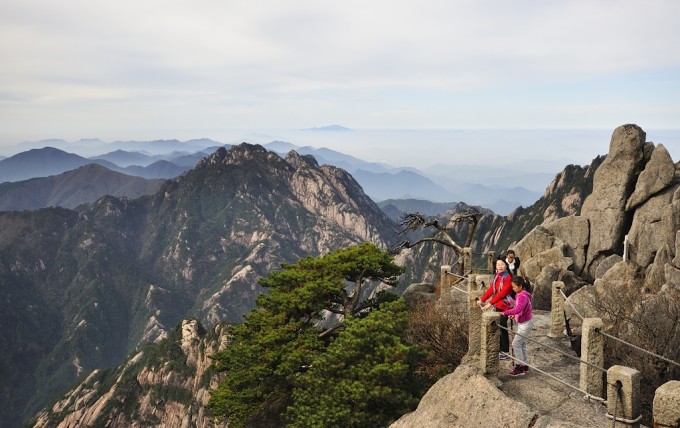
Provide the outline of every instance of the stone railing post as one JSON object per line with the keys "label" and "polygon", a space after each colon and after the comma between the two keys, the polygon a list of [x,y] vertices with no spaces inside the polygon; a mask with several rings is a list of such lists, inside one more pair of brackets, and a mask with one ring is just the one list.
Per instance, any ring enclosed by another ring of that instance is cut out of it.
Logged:
{"label": "stone railing post", "polygon": [[[581,352],[581,360],[597,367],[604,367],[604,347],[605,341],[603,336],[595,330],[603,328],[603,323],[601,319],[597,318],[584,318],[582,325]],[[580,363],[580,389],[596,397],[603,398],[603,378],[601,370],[586,364]]]}
{"label": "stone railing post", "polygon": [[561,281],[552,281],[551,319],[550,330],[547,335],[548,337],[555,338],[562,337],[565,328],[564,317],[564,298],[560,292],[564,287],[564,283]]}
{"label": "stone railing post", "polygon": [[451,289],[453,277],[450,275],[451,271],[451,266],[447,265],[442,265],[440,269],[440,295],[439,304],[442,306],[450,306],[452,303]]}
{"label": "stone railing post", "polygon": [[469,324],[468,339],[468,356],[479,356],[481,347],[481,338],[482,312],[477,303],[478,299],[482,296],[483,291],[479,290],[476,281],[476,275],[468,275],[468,282],[467,286],[468,296],[468,320]]}
{"label": "stone railing post", "polygon": [[635,369],[623,366],[617,365],[608,369],[607,374],[607,416],[615,421],[613,426],[638,428],[640,417],[640,383],[641,373]]}
{"label": "stone railing post", "polygon": [[464,247],[462,253],[463,263],[463,267],[461,275],[465,276],[466,275],[472,271],[472,249],[469,247]]}
{"label": "stone railing post", "polygon": [[480,367],[484,374],[488,375],[497,376],[499,372],[499,340],[500,330],[499,325],[501,312],[484,311],[482,315],[482,319],[481,336],[480,340],[481,344],[480,355]]}
{"label": "stone railing post", "polygon": [[680,426],[680,381],[676,380],[672,380],[662,385],[656,389],[653,401],[653,419],[655,427],[675,427]]}
{"label": "stone railing post", "polygon": [[487,260],[487,268],[491,274],[495,274],[496,260],[496,254],[493,250],[488,253]]}

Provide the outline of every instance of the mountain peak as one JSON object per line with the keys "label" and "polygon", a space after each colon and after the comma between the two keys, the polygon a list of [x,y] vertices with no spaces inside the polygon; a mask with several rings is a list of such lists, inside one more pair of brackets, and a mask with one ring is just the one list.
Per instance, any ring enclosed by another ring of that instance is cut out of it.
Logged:
{"label": "mountain peak", "polygon": [[306,131],[330,131],[334,132],[339,131],[351,131],[351,129],[340,125],[334,124],[333,125],[329,125],[320,127],[316,127],[304,129],[302,130]]}

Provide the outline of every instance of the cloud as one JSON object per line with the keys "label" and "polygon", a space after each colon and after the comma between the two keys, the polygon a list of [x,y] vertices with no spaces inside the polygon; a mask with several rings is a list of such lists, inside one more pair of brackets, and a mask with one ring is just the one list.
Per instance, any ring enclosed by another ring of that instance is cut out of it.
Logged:
{"label": "cloud", "polygon": [[[558,113],[572,112],[565,125],[591,124],[576,108],[550,106],[563,101],[565,88],[666,71],[669,83],[657,91],[679,93],[680,50],[675,47],[680,39],[680,2],[672,0],[635,1],[631,0],[561,1],[498,0],[397,2],[384,0],[331,2],[304,0],[254,2],[202,0],[190,3],[177,0],[97,2],[77,0],[54,2],[0,0],[0,114],[0,126],[24,126],[35,117],[26,116],[33,106],[41,106],[34,112],[47,115],[53,107],[65,121],[70,108],[75,116],[87,105],[88,116],[102,125],[113,116],[137,115],[162,127],[165,114],[167,126],[215,123],[250,126],[313,126],[343,121],[350,126],[481,126],[481,112],[489,126],[504,126],[525,116],[521,126],[553,126],[560,121]],[[528,97],[556,114],[532,123],[530,112],[508,112],[520,87],[544,90]],[[676,107],[657,122],[669,127],[668,117],[678,112]],[[600,94],[605,97],[627,87],[623,84]],[[473,111],[464,105],[475,105],[474,99],[488,100]],[[447,112],[461,110],[456,121]],[[609,116],[602,116],[603,126],[608,126]],[[648,93],[650,103],[660,94]]]}

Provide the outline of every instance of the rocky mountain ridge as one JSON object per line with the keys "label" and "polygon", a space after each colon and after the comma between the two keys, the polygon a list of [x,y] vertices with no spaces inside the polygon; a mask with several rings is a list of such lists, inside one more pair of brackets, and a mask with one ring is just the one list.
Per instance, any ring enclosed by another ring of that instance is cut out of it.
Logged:
{"label": "rocky mountain ridge", "polygon": [[174,163],[165,159],[158,160],[145,166],[134,165],[122,167],[104,158],[96,158],[90,159],[52,147],[45,147],[38,149],[34,149],[0,160],[0,183],[7,182],[19,182],[32,179],[52,176],[68,172],[89,164],[97,164],[110,170],[120,173],[149,179],[174,178],[189,169],[195,164],[195,157],[191,158],[194,162],[187,166],[187,161]]}
{"label": "rocky mountain ridge", "polygon": [[209,391],[217,386],[220,377],[212,370],[211,355],[228,345],[227,327],[218,324],[209,332],[205,331],[196,319],[186,319],[172,331],[169,337],[156,344],[149,344],[133,354],[118,368],[105,370],[95,370],[51,407],[39,413],[30,425],[37,427],[123,426],[132,428],[152,426],[175,427],[226,427],[227,423],[215,422],[206,411],[205,407],[209,399]]}
{"label": "rocky mountain ridge", "polygon": [[0,331],[2,345],[0,390],[3,406],[0,417],[12,427],[31,415],[83,374],[95,369],[116,366],[144,342],[162,340],[183,317],[192,316],[209,326],[223,320],[237,322],[251,309],[261,289],[256,280],[282,263],[368,240],[387,248],[396,228],[347,173],[331,166],[319,167],[313,159],[292,152],[284,159],[260,146],[244,144],[228,150],[220,148],[183,176],[165,182],[156,194],[135,199],[104,197],[77,210],[53,208],[22,212],[0,212],[0,323],[16,327]]}
{"label": "rocky mountain ridge", "polygon": [[[414,197],[442,202],[463,201],[475,205],[483,205],[501,214],[506,214],[518,206],[533,203],[540,195],[535,183],[547,183],[551,175],[546,173],[528,173],[507,168],[462,165],[437,168],[438,173],[434,174],[407,167],[397,167],[364,161],[345,154],[324,148],[300,147],[287,143],[274,141],[265,145],[268,150],[276,151],[282,158],[291,150],[303,155],[313,155],[320,164],[329,164],[346,170],[361,184],[367,194],[376,201],[392,198],[407,198]],[[95,163],[117,172],[149,179],[160,178],[173,178],[195,166],[198,160],[215,151],[221,144],[211,140],[193,140],[182,143],[176,140],[167,140],[144,142],[131,142],[119,147],[133,148],[136,144],[135,150],[151,150],[155,153],[166,148],[162,154],[154,154],[144,151],[125,151],[121,149],[87,158],[70,152],[89,153],[98,150],[111,149],[110,145],[97,140],[71,143],[60,140],[48,140],[41,142],[48,145],[19,153],[6,159],[0,159],[0,181],[14,182],[63,173],[89,163]],[[463,177],[451,178],[452,171],[460,168],[468,171]],[[221,145],[228,149],[231,145]]]}

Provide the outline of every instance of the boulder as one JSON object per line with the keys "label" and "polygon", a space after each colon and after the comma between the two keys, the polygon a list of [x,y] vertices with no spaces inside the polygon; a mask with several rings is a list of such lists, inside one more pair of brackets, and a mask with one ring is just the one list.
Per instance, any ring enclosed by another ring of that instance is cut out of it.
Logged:
{"label": "boulder", "polygon": [[581,278],[575,273],[569,270],[566,270],[561,272],[558,280],[563,282],[564,286],[563,290],[566,296],[571,295],[579,289],[588,284],[588,283]]}
{"label": "boulder", "polygon": [[482,375],[477,367],[470,365],[461,365],[452,373],[440,379],[422,398],[416,410],[403,416],[389,427],[392,428],[440,428],[468,426],[489,426],[501,421],[505,427],[527,427],[539,416],[528,407],[512,399],[499,390],[493,382]]}
{"label": "boulder", "polygon": [[520,268],[522,270],[524,262],[530,259],[536,255],[552,247],[555,240],[554,235],[541,226],[537,226],[521,239],[513,248],[516,254],[522,261]]}
{"label": "boulder", "polygon": [[671,261],[668,246],[664,246],[656,255],[654,262],[647,267],[643,288],[643,292],[648,293],[656,293],[660,291],[662,287],[666,282],[665,270],[665,266],[670,264]]}
{"label": "boulder", "polygon": [[566,270],[573,265],[573,261],[571,257],[565,257],[563,253],[564,243],[557,239],[554,246],[535,255],[521,264],[521,269],[524,274],[530,281],[535,282],[544,267],[551,265],[555,266],[558,269]]}
{"label": "boulder", "polygon": [[668,243],[668,239],[667,234],[674,236],[676,229],[671,231],[667,230],[675,221],[674,216],[666,211],[672,210],[673,188],[669,188],[648,199],[637,208],[634,213],[632,225],[628,233],[629,253],[630,259],[634,261],[642,267],[646,267],[652,263],[657,252]]}
{"label": "boulder", "polygon": [[664,267],[664,271],[666,282],[669,285],[673,288],[680,290],[680,269],[677,268],[667,263]]}
{"label": "boulder", "polygon": [[586,259],[586,250],[589,244],[590,224],[587,218],[582,216],[567,216],[559,219],[543,226],[545,230],[566,243],[565,255],[572,257],[574,271],[579,274],[584,270]]}
{"label": "boulder", "polygon": [[597,279],[602,278],[607,271],[617,263],[623,260],[623,257],[617,254],[616,254],[605,257],[597,266],[595,272],[594,278]]}
{"label": "boulder", "polygon": [[645,143],[646,134],[639,126],[629,124],[621,126],[615,129],[612,136],[608,155],[595,172],[593,180],[593,191],[585,200],[580,214],[590,220],[590,237],[586,264],[586,268],[592,275],[591,264],[601,253],[610,254],[618,250],[622,242],[628,220],[625,215],[625,206],[633,189],[638,174],[644,164],[645,156],[649,151]]}
{"label": "boulder", "polygon": [[622,325],[613,325],[619,320],[612,317],[614,315],[618,318],[626,315],[630,316],[636,303],[640,301],[641,296],[644,285],[644,271],[640,266],[633,262],[629,261],[621,261],[606,272],[602,279],[596,280],[594,285],[596,293],[593,304],[598,307],[599,315],[607,328],[626,328]]}
{"label": "boulder", "polygon": [[431,283],[424,282],[422,283],[418,283],[412,284],[407,287],[402,294],[402,297],[410,304],[417,304],[427,302],[434,302],[438,300],[438,297],[435,293],[436,289],[435,285]]}
{"label": "boulder", "polygon": [[[582,318],[590,318],[599,316],[599,312],[594,303],[596,302],[596,292],[595,285],[591,285],[589,284],[579,289],[570,295],[569,294],[564,307],[566,317],[570,319],[572,328],[580,327],[582,323]],[[596,283],[602,280],[596,280]]]}
{"label": "boulder", "polygon": [[672,183],[675,173],[675,166],[669,153],[665,147],[660,144],[655,147],[647,164],[638,179],[633,193],[628,200],[626,204],[626,211],[631,211],[651,197],[651,196],[664,189]]}
{"label": "boulder", "polygon": [[552,282],[558,280],[563,272],[563,270],[556,265],[550,264],[545,266],[544,266],[540,273],[532,283],[533,288],[532,293],[532,304],[534,309],[550,311],[552,302]]}
{"label": "boulder", "polygon": [[[659,231],[666,240],[665,242],[668,244],[669,248],[674,249],[677,245],[680,249],[680,242],[677,241],[678,233],[680,230],[680,184],[675,186],[675,190],[672,198],[672,202],[666,207],[661,217],[661,224]],[[675,258],[680,258],[679,254],[676,250]],[[680,262],[675,264],[680,268]]]}

